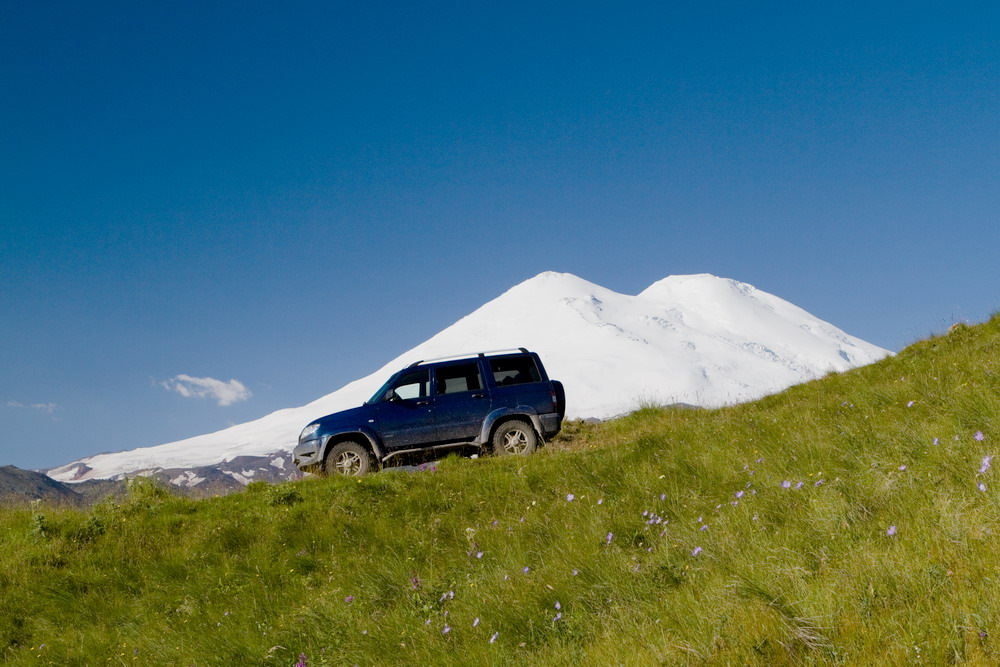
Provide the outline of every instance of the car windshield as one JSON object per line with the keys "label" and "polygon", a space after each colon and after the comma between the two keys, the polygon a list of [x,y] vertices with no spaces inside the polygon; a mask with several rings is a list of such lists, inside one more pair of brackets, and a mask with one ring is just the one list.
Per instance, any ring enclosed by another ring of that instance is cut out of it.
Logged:
{"label": "car windshield", "polygon": [[399,373],[395,373],[378,389],[366,403],[367,404],[372,404],[378,402],[388,388],[396,379]]}

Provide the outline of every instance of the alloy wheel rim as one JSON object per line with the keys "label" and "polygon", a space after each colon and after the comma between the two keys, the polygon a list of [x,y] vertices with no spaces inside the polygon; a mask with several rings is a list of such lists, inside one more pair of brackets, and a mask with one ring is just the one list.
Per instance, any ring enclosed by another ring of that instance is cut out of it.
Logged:
{"label": "alloy wheel rim", "polygon": [[342,452],[336,462],[336,467],[339,473],[343,475],[358,475],[361,467],[361,458],[356,452]]}
{"label": "alloy wheel rim", "polygon": [[504,449],[510,453],[519,454],[523,452],[527,447],[528,442],[526,434],[520,428],[509,432],[504,435]]}

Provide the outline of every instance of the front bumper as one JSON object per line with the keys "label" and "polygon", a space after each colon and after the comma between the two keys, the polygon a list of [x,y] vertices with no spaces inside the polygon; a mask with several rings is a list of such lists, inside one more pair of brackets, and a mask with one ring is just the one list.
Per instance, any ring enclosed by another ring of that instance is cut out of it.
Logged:
{"label": "front bumper", "polygon": [[301,442],[293,449],[293,460],[296,466],[305,471],[316,467],[321,463],[320,456],[322,449],[322,439],[314,439]]}

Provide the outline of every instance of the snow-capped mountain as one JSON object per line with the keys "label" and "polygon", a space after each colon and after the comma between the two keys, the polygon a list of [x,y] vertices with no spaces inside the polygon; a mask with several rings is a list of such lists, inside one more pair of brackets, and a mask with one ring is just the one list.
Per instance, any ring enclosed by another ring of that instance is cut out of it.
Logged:
{"label": "snow-capped mountain", "polygon": [[666,277],[635,296],[620,294],[567,273],[545,272],[518,285],[371,374],[301,407],[280,410],[264,417],[220,431],[162,445],[93,456],[48,471],[49,476],[61,481],[113,478],[144,471],[202,467],[244,456],[266,456],[291,450],[301,429],[314,418],[363,403],[391,373],[414,361],[448,355],[523,346],[539,353],[551,377],[565,383],[568,418],[608,418],[650,403],[682,403],[711,407],[751,400],[834,371],[842,371],[876,361],[890,352],[851,336],[790,303],[745,283],[704,274]]}

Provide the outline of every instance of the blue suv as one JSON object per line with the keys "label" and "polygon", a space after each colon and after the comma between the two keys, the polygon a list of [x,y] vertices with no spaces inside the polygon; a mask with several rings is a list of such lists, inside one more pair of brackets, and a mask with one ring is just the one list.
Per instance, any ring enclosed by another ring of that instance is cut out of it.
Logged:
{"label": "blue suv", "polygon": [[565,393],[561,382],[550,380],[538,355],[521,347],[514,352],[498,351],[415,362],[391,376],[366,404],[320,418],[305,426],[293,451],[294,463],[304,471],[328,474],[361,475],[399,461],[403,457],[471,447],[497,454],[531,454],[541,442],[558,434],[565,411]]}

